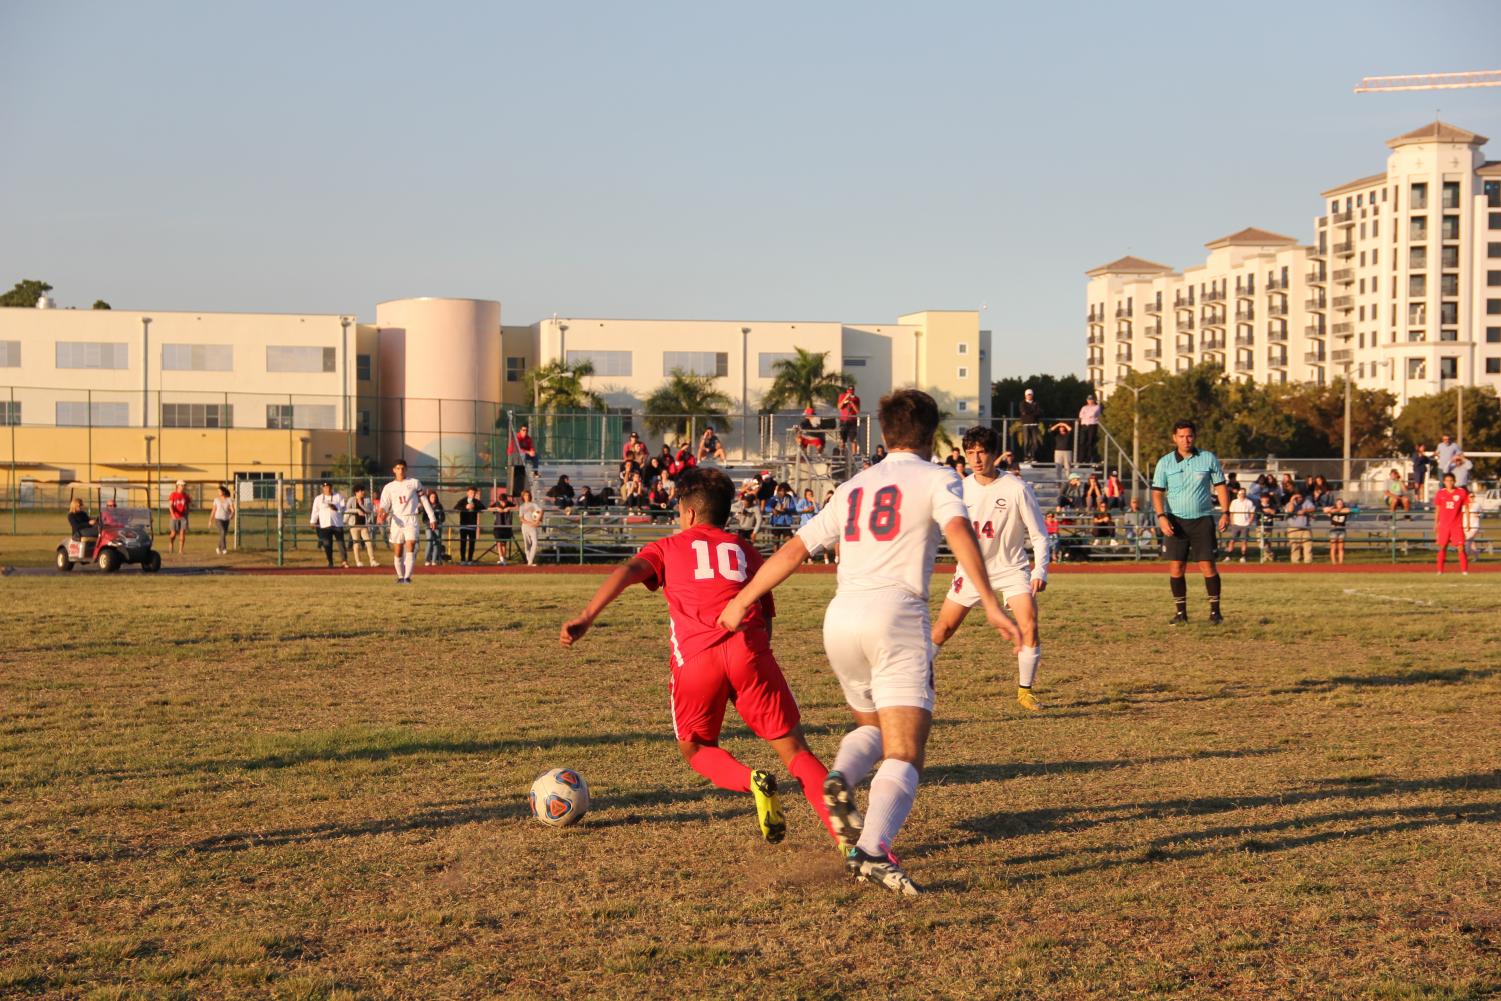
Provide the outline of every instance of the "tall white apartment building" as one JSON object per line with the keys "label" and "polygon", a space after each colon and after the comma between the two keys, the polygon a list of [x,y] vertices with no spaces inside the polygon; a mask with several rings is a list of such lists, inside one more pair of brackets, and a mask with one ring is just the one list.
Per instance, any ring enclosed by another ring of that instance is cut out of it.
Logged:
{"label": "tall white apartment building", "polygon": [[1205,263],[1181,270],[1128,256],[1087,272],[1088,377],[1105,395],[1131,371],[1182,370],[1209,361],[1233,376],[1265,382],[1326,382],[1348,371],[1357,386],[1391,390],[1403,406],[1410,397],[1437,392],[1455,385],[1501,387],[1501,161],[1487,161],[1480,150],[1487,138],[1438,121],[1391,139],[1386,171],[1323,191],[1327,212],[1316,220],[1314,242],[1301,246],[1296,239],[1252,227],[1211,242]]}

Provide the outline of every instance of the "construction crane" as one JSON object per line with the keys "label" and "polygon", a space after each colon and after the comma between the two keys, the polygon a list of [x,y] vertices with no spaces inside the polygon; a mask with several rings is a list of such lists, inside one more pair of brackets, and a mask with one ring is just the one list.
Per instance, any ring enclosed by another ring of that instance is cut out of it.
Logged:
{"label": "construction crane", "polygon": [[1458,89],[1501,86],[1501,70],[1436,73],[1425,74],[1365,77],[1354,89],[1354,93],[1383,93],[1403,91],[1416,91]]}

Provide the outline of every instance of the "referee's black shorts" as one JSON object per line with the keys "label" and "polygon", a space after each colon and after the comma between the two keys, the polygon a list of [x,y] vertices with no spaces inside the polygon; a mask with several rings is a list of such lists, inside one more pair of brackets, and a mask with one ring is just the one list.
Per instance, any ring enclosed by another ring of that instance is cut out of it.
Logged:
{"label": "referee's black shorts", "polygon": [[1167,518],[1172,528],[1173,534],[1164,538],[1162,551],[1165,559],[1176,562],[1203,562],[1215,560],[1217,543],[1214,516],[1189,519],[1183,519],[1168,513]]}

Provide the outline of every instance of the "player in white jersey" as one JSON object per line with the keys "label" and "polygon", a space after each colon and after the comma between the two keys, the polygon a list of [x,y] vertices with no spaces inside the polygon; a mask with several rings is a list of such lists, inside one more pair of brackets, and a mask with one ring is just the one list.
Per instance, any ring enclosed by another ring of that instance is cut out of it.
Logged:
{"label": "player in white jersey", "polygon": [[[1014,616],[1022,637],[1022,647],[1018,653],[1018,704],[1033,712],[1041,709],[1031,690],[1041,658],[1036,596],[1047,586],[1048,542],[1041,509],[1031,488],[1015,473],[997,466],[1001,439],[993,428],[978,426],[965,432],[962,449],[974,473],[963,481],[964,500],[979,542],[991,589],[1002,597]],[[932,631],[932,642],[940,648],[957,630],[970,609],[980,600],[973,581],[958,569]],[[1036,564],[1026,556],[1025,542],[1030,541]]]}
{"label": "player in white jersey", "polygon": [[[940,419],[937,405],[927,393],[901,389],[880,400],[879,417],[888,457],[840,486],[829,503],[770,559],[727,605],[718,622],[727,629],[738,629],[748,607],[797,570],[812,552],[840,545],[837,593],[827,609],[824,624],[824,648],[857,724],[842,740],[823,792],[838,838],[851,844],[845,864],[853,876],[911,896],[919,891],[890,853],[891,844],[912,807],[931,723],[934,693],[928,588],[941,530],[964,572],[974,578],[989,621],[1019,648],[1019,635],[990,588],[957,475],[950,467],[931,464],[931,444]],[[852,791],[878,763],[864,819],[855,809]]]}
{"label": "player in white jersey", "polygon": [[406,463],[399,459],[393,466],[394,480],[383,487],[377,508],[377,522],[388,522],[388,537],[395,550],[396,583],[410,583],[419,532],[419,512],[425,513],[428,524],[436,530],[436,516],[424,492],[420,480],[406,477]]}

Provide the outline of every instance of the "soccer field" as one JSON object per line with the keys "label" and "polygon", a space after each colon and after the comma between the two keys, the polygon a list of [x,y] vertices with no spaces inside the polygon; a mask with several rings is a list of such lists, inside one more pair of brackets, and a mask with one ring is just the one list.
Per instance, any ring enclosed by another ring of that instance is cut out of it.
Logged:
{"label": "soccer field", "polygon": [[[788,840],[775,848],[758,840],[750,799],[712,789],[677,758],[668,715],[665,605],[658,596],[629,591],[572,654],[557,646],[558,624],[593,592],[598,576],[422,576],[408,589],[380,577],[47,577],[11,581],[0,674],[0,996],[382,998],[562,997],[667,998],[1486,998],[1501,987],[1501,590],[1489,575],[1225,576],[1226,627],[1204,625],[1202,587],[1190,579],[1191,626],[1172,631],[1163,577],[1059,575],[1043,599],[1044,659],[1037,690],[1048,710],[1033,718],[1015,708],[1015,661],[974,618],[940,657],[937,721],[916,808],[895,850],[928,894],[910,901],[849,881],[805,802],[787,790]],[[780,591],[775,648],[802,706],[814,751],[829,761],[848,714],[822,659],[820,625],[833,576],[798,576]],[[526,790],[538,772],[566,764],[583,772],[595,805],[579,828],[554,832],[527,816]],[[756,767],[778,763],[734,721],[726,745]]]}

